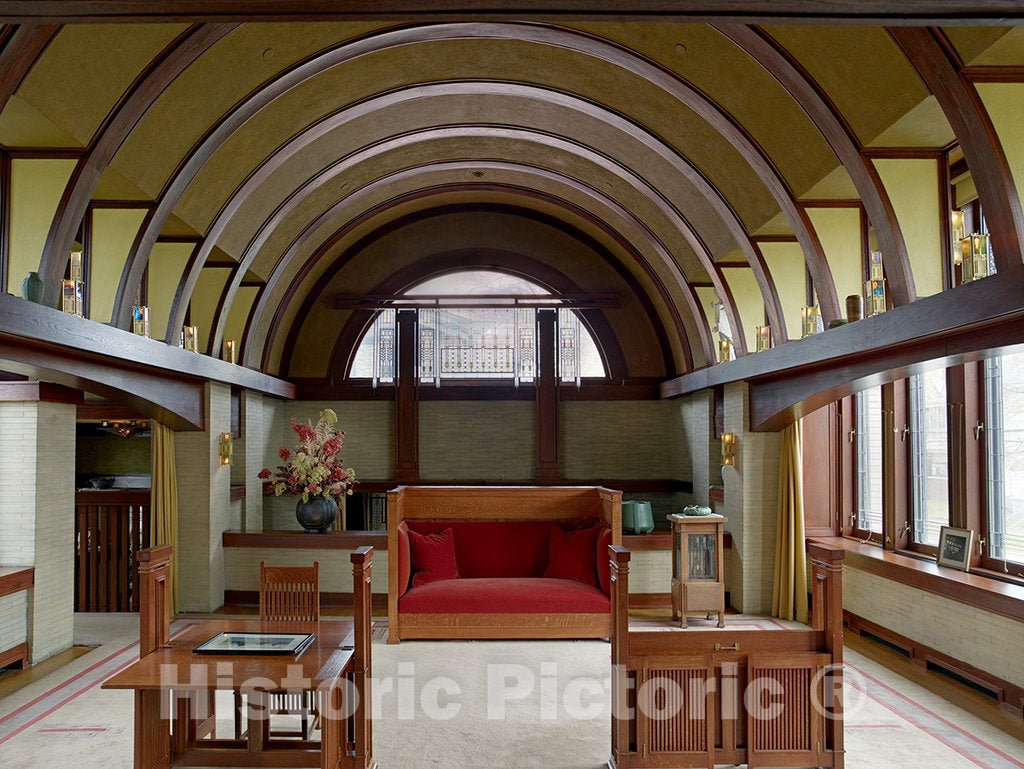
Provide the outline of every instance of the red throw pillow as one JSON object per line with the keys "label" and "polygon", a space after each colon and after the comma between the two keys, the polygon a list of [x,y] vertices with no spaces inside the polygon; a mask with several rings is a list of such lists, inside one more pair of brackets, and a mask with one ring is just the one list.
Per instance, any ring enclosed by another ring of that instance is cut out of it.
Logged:
{"label": "red throw pillow", "polygon": [[398,549],[398,578],[399,588],[398,597],[403,596],[409,587],[412,567],[411,557],[410,533],[407,526],[400,525],[397,531]]}
{"label": "red throw pillow", "polygon": [[449,528],[433,534],[423,535],[411,530],[409,532],[412,565],[415,573],[412,582],[413,588],[435,581],[459,578],[454,545],[454,532]]}
{"label": "red throw pillow", "polygon": [[612,543],[611,538],[611,529],[600,525],[597,541],[596,564],[598,579],[598,584],[600,588],[606,595],[610,595],[610,564],[608,548]]}
{"label": "red throw pillow", "polygon": [[551,578],[572,579],[588,585],[596,585],[596,547],[599,530],[597,526],[581,530],[565,531],[554,525],[550,530],[549,551],[549,563],[542,577]]}

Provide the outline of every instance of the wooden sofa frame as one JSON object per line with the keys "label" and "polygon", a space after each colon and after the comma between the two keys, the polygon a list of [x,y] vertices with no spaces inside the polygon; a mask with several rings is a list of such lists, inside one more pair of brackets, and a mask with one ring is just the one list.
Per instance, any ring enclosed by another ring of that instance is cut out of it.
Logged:
{"label": "wooden sofa frame", "polygon": [[621,492],[599,487],[540,487],[402,486],[388,492],[388,643],[397,643],[402,639],[575,638],[609,638],[612,626],[611,613],[571,613],[549,614],[512,613],[457,613],[399,614],[399,530],[409,521],[545,521],[555,524],[571,523],[584,519],[594,519],[611,529],[611,544],[621,545]]}
{"label": "wooden sofa frame", "polygon": [[[658,631],[630,630],[628,614],[629,550],[610,546],[613,615],[615,624],[612,636],[612,769],[671,767],[713,767],[721,764],[773,767],[844,769],[842,674],[842,550],[812,541],[806,546],[812,565],[812,627],[771,630],[699,630]],[[750,681],[765,682],[776,691],[761,692],[761,704],[775,703],[783,706],[774,718],[758,720],[748,711],[745,694]],[[668,695],[663,682],[672,682],[680,693]],[[814,708],[814,702],[824,703],[824,709]],[[688,693],[696,685],[697,696]]]}

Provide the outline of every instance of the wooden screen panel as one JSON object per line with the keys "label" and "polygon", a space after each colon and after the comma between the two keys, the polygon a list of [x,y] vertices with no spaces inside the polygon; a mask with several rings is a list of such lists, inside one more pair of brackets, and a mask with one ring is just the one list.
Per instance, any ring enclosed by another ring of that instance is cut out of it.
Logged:
{"label": "wooden screen panel", "polygon": [[319,621],[319,595],[318,562],[314,562],[313,567],[268,567],[261,560],[260,567],[260,618],[264,620],[281,621],[314,622]]}
{"label": "wooden screen panel", "polygon": [[751,654],[748,660],[748,687],[755,686],[759,696],[746,703],[748,724],[747,753],[749,766],[827,766],[831,763],[824,755],[825,716],[821,708],[824,688],[819,671],[831,661],[827,654]]}
{"label": "wooden screen panel", "polygon": [[683,657],[673,661],[671,666],[638,670],[637,681],[639,686],[637,718],[642,761],[650,759],[656,765],[710,766],[714,747],[713,728],[715,717],[713,710],[714,701],[709,683],[715,677],[709,659],[704,656]]}
{"label": "wooden screen panel", "polygon": [[76,499],[75,524],[75,610],[93,612],[137,611],[139,607],[139,581],[135,554],[150,545],[150,495],[148,490],[80,492]]}

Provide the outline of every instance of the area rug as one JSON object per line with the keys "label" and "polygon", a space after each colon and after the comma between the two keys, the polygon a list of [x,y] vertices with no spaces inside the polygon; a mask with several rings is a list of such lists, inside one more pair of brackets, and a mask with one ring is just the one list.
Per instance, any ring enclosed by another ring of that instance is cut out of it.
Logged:
{"label": "area rug", "polygon": [[[373,660],[379,708],[374,726],[375,756],[381,769],[506,769],[534,768],[593,769],[604,766],[609,754],[610,712],[608,693],[610,646],[603,641],[490,641],[456,642],[409,641],[389,646],[374,632]],[[118,769],[132,766],[132,698],[129,692],[100,690],[100,683],[136,657],[138,639],[120,628],[98,648],[0,701],[0,767],[43,769],[66,765],[81,769]],[[850,769],[1024,769],[1024,744],[866,658],[847,650],[847,681],[846,765]],[[222,735],[229,735],[232,723],[227,717],[217,723]],[[219,703],[219,712],[230,714],[230,697]],[[181,633],[189,620],[177,621],[171,630]],[[104,637],[98,629],[89,629],[94,640]]]}

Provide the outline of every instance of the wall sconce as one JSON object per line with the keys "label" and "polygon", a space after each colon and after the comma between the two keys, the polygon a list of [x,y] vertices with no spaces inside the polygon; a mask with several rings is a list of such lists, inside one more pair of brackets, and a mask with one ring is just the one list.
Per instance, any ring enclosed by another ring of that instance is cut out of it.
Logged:
{"label": "wall sconce", "polygon": [[805,337],[819,333],[821,321],[820,308],[816,306],[803,307],[801,311],[802,321],[802,336]]}
{"label": "wall sconce", "polygon": [[961,244],[961,252],[964,275],[963,282],[969,282],[983,278],[988,277],[990,273],[990,266],[989,261],[991,252],[989,234],[975,233],[962,239]]}
{"label": "wall sconce", "polygon": [[960,264],[960,257],[955,247],[966,236],[965,223],[965,213],[961,210],[955,210],[951,212],[951,235],[954,248],[953,250],[954,260],[956,264]]}
{"label": "wall sconce", "polygon": [[719,340],[718,349],[719,347],[718,362],[721,363],[729,362],[731,359],[731,343],[729,339],[724,338]]}
{"label": "wall sconce", "polygon": [[722,433],[721,437],[722,449],[722,462],[723,466],[727,465],[732,467],[735,463],[735,455],[736,435],[733,433]]}
{"label": "wall sconce", "polygon": [[222,352],[222,360],[233,364],[237,363],[237,349],[235,340],[231,339],[226,339],[223,341]]}
{"label": "wall sconce", "polygon": [[233,450],[233,443],[231,434],[227,432],[220,434],[218,449],[220,465],[231,465]]}
{"label": "wall sconce", "polygon": [[756,346],[756,352],[759,352],[767,350],[771,348],[771,328],[767,325],[756,326],[755,336]]}

